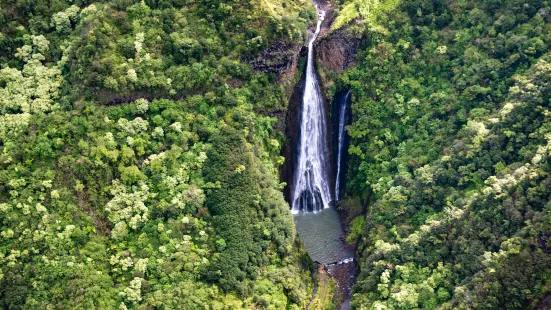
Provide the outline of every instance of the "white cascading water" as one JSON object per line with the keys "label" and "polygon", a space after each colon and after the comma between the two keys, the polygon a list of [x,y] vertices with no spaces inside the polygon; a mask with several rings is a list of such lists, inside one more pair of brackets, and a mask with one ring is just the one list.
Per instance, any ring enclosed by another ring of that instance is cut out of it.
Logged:
{"label": "white cascading water", "polygon": [[337,202],[340,198],[340,194],[341,172],[341,165],[344,149],[345,135],[346,115],[348,98],[350,94],[350,91],[348,91],[342,103],[339,116],[338,142],[337,165],[337,170],[335,186],[335,194]]}
{"label": "white cascading water", "polygon": [[292,212],[296,214],[302,212],[315,212],[320,211],[328,207],[331,200],[331,194],[329,184],[329,167],[326,126],[326,118],[319,85],[314,68],[314,58],[313,45],[321,29],[321,24],[325,16],[325,11],[319,11],[318,21],[315,32],[308,42],[308,55],[306,73],[305,88],[303,98],[300,132],[300,141],[298,157],[298,164],[295,169],[292,208]]}

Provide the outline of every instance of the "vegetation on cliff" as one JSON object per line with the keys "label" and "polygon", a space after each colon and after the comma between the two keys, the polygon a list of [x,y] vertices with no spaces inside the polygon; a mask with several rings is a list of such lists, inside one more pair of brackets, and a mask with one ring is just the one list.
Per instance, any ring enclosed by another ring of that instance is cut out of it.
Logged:
{"label": "vegetation on cliff", "polygon": [[[551,168],[549,160],[551,149],[551,121],[549,107],[551,96],[551,57],[548,52],[551,41],[551,9],[546,1],[529,0],[517,1],[435,1],[414,0],[401,2],[393,10],[379,11],[375,26],[359,22],[352,25],[363,37],[362,51],[358,55],[358,64],[340,77],[338,85],[351,88],[353,96],[353,122],[348,128],[351,139],[347,194],[364,202],[363,221],[355,220],[352,239],[358,236],[360,273],[354,289],[353,307],[361,309],[435,309],[518,309],[533,308],[549,289],[551,280],[550,229]],[[343,13],[355,1],[345,1]]]}
{"label": "vegetation on cliff", "polygon": [[[283,135],[275,130],[274,112],[286,111],[286,90],[276,75],[289,69],[286,63],[306,40],[306,27],[312,24],[316,13],[309,0],[113,0],[8,0],[0,5],[0,309],[156,309],[301,309],[310,302],[313,283],[309,272],[312,262],[301,246],[277,176]],[[344,42],[355,40],[353,48],[343,50],[322,76],[340,88],[351,89],[353,122],[346,128],[351,138],[346,199],[340,203],[351,224],[346,242],[358,244],[359,273],[351,306],[360,309],[532,309],[548,293],[551,282],[551,111],[551,4],[538,0],[431,1],[423,0],[341,0],[329,33],[334,36],[347,27]],[[346,58],[358,50],[353,67]]]}
{"label": "vegetation on cliff", "polygon": [[0,13],[0,308],[19,309],[151,309],[234,309],[241,308],[300,309],[309,301],[312,286],[307,257],[297,240],[289,209],[283,198],[277,178],[281,135],[273,130],[274,119],[264,115],[276,109],[285,109],[285,93],[275,74],[254,72],[244,60],[275,42],[303,44],[306,26],[312,24],[313,9],[308,1],[221,1],[203,0],[29,1],[16,0],[2,3]]}

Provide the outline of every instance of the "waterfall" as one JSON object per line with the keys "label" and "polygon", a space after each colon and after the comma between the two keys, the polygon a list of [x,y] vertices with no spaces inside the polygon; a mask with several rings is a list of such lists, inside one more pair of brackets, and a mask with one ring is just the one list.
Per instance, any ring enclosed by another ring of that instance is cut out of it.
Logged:
{"label": "waterfall", "polygon": [[300,212],[313,212],[320,211],[328,207],[332,199],[329,184],[329,167],[326,122],[326,118],[320,88],[314,68],[314,58],[313,45],[321,29],[321,25],[325,16],[325,11],[319,11],[316,29],[308,43],[308,55],[306,73],[305,86],[302,109],[300,131],[300,136],[298,148],[298,163],[294,175],[294,188],[292,192],[292,212],[296,214]]}
{"label": "waterfall", "polygon": [[338,130],[338,139],[337,144],[338,142],[337,159],[337,171],[335,185],[335,194],[337,202],[340,198],[340,185],[342,176],[341,175],[341,167],[343,155],[345,144],[345,129],[347,117],[346,117],[348,98],[350,94],[350,89],[345,96],[340,108]]}

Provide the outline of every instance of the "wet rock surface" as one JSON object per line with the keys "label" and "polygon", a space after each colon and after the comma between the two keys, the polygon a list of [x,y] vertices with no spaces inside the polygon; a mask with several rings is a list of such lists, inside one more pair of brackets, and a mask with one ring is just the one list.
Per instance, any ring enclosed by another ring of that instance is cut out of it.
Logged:
{"label": "wet rock surface", "polygon": [[352,287],[356,279],[356,266],[353,260],[342,264],[337,264],[331,265],[327,267],[327,272],[332,278],[336,280],[337,285],[335,293],[334,300],[340,300],[341,302],[337,307],[338,310],[344,310],[350,308],[350,302],[352,298]]}
{"label": "wet rock surface", "polygon": [[542,302],[538,305],[537,310],[547,310],[551,309],[551,295],[547,295],[546,298],[544,298]]}
{"label": "wet rock surface", "polygon": [[291,202],[291,189],[293,185],[293,173],[296,168],[297,154],[297,146],[299,139],[299,135],[300,127],[299,118],[302,112],[302,99],[304,92],[305,75],[303,73],[302,77],[293,89],[293,90],[285,116],[280,119],[284,119],[285,144],[282,149],[282,155],[285,159],[284,163],[281,167],[280,174],[282,181],[287,183],[287,184],[283,191],[286,201]]}

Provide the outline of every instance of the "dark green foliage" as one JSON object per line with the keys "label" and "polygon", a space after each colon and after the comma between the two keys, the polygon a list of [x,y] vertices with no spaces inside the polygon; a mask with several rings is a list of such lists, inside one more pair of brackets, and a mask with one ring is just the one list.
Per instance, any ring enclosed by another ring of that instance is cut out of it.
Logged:
{"label": "dark green foliage", "polygon": [[[236,131],[228,128],[221,133],[215,135],[210,141],[212,146],[207,153],[208,160],[205,164],[204,177],[206,182],[219,183],[219,188],[213,190],[208,196],[206,203],[213,217],[215,227],[220,237],[225,240],[226,247],[221,253],[216,262],[212,267],[213,273],[217,274],[222,288],[227,289],[236,289],[240,283],[248,276],[255,276],[256,267],[258,266],[257,257],[261,253],[260,244],[254,243],[252,232],[242,228],[253,226],[258,220],[253,207],[258,203],[258,190],[254,180],[252,154],[247,148],[245,141]],[[240,293],[244,293],[242,287]]]}
{"label": "dark green foliage", "polygon": [[549,234],[547,218],[551,193],[544,184],[549,183],[549,131],[550,69],[548,52],[550,24],[547,1],[405,1],[392,11],[381,15],[377,22],[383,31],[365,31],[365,46],[360,54],[358,66],[346,72],[339,82],[352,88],[354,121],[348,129],[351,139],[348,193],[365,201],[365,222],[359,249],[361,271],[355,289],[354,306],[385,306],[392,309],[426,308],[461,309],[521,309],[534,307],[547,290],[551,275],[548,265],[551,257],[541,241]]}
{"label": "dark green foliage", "polygon": [[[248,309],[258,307],[300,309],[307,303],[312,280],[301,261],[306,254],[297,241],[291,213],[278,189],[279,133],[273,129],[276,120],[262,114],[286,107],[284,90],[275,76],[256,72],[243,60],[278,40],[291,44],[298,43],[309,20],[288,21],[270,12],[263,1],[206,2],[181,0],[51,1],[7,1],[0,9],[0,309]],[[266,22],[273,19],[284,29],[300,32],[273,34],[275,28]],[[297,15],[304,4],[291,0],[287,13]]]}

